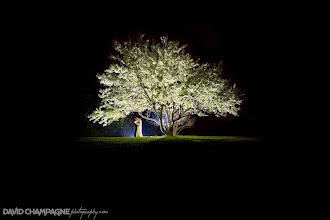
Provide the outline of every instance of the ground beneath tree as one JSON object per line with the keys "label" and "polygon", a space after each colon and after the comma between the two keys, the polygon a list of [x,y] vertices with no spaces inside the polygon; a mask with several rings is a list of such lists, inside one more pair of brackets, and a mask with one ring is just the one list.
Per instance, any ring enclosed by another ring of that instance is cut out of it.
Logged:
{"label": "ground beneath tree", "polygon": [[[125,219],[130,217],[163,216],[171,217],[176,216],[198,216],[201,220],[207,216],[229,216],[233,219],[242,219],[249,216],[255,219],[271,219],[272,214],[283,206],[284,201],[278,202],[284,196],[278,177],[284,173],[279,171],[284,169],[280,155],[271,148],[263,143],[262,139],[258,138],[231,136],[180,136],[176,137],[145,137],[141,138],[115,137],[79,137],[70,142],[58,143],[55,153],[56,158],[53,162],[58,171],[56,174],[61,175],[61,186],[69,189],[64,200],[76,207],[83,201],[88,201],[89,207],[104,207],[112,212],[110,216],[120,216],[120,219]],[[80,187],[74,195],[71,189],[75,188]]]}
{"label": "ground beneath tree", "polygon": [[154,136],[152,137],[141,137],[137,138],[131,137],[80,137],[76,138],[71,142],[65,142],[61,148],[55,150],[62,155],[65,154],[73,156],[79,156],[99,161],[109,161],[110,158],[112,162],[119,161],[127,161],[127,164],[136,163],[142,164],[147,163],[163,164],[170,160],[172,161],[172,164],[179,164],[183,161],[190,162],[206,160],[206,162],[219,161],[232,163],[234,161],[238,163],[254,163],[269,158],[269,150],[263,146],[262,140],[258,138],[235,136]]}
{"label": "ground beneath tree", "polygon": [[105,151],[114,152],[118,151],[125,152],[133,151],[137,152],[150,151],[163,151],[174,150],[178,151],[183,150],[197,150],[199,147],[201,151],[206,149],[217,148],[232,146],[239,146],[252,145],[257,146],[261,144],[261,139],[257,138],[234,136],[165,136],[155,136],[151,137],[136,138],[128,137],[80,137],[75,139],[74,146],[77,151],[83,150],[96,151]]}

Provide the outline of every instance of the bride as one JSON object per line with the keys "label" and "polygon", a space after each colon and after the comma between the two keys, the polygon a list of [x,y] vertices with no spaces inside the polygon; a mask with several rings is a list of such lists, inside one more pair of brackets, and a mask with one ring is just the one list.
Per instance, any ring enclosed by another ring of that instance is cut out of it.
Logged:
{"label": "bride", "polygon": [[142,130],[142,121],[141,119],[136,117],[134,123],[135,123],[135,127],[134,136],[137,137],[143,137]]}

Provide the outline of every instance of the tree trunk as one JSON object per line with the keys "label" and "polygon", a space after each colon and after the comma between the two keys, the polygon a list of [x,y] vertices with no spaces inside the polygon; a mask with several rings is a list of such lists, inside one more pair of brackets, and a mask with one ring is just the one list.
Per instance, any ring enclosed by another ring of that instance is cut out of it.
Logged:
{"label": "tree trunk", "polygon": [[[172,126],[174,125],[170,126],[167,126],[163,125],[162,127],[160,124],[160,128],[163,133],[167,136],[176,136],[177,134],[177,126]],[[163,132],[162,129],[162,128],[164,128]]]}

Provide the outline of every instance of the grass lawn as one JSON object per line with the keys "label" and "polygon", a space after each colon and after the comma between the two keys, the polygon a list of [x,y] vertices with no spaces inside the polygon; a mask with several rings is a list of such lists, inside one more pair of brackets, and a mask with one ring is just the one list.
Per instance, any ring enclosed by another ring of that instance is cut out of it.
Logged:
{"label": "grass lawn", "polygon": [[[168,204],[173,204],[181,210],[183,202],[188,208],[181,214],[194,213],[198,209],[203,220],[213,204],[217,214],[220,206],[225,208],[232,207],[230,214],[237,212],[245,213],[254,209],[256,213],[260,213],[272,205],[269,200],[265,200],[267,190],[277,193],[278,186],[274,177],[274,169],[283,166],[280,155],[273,151],[259,138],[236,136],[179,136],[173,137],[161,136],[137,138],[131,137],[78,137],[73,141],[64,141],[58,144],[60,149],[55,155],[54,166],[58,168],[58,177],[65,176],[61,181],[62,185],[69,189],[68,196],[79,186],[83,186],[82,190],[76,190],[78,196],[71,196],[73,207],[86,199],[86,190],[90,190],[93,197],[91,207],[99,207],[94,203],[100,203],[100,207],[109,207],[111,217],[117,213],[122,217],[123,213],[134,213],[134,216],[146,216],[152,210],[158,214],[169,213],[172,218],[176,210],[172,208],[168,209]],[[229,207],[214,202],[220,200]],[[204,203],[207,207],[206,212],[201,207]],[[274,182],[274,186],[269,186],[270,182]],[[253,199],[260,202],[256,204]],[[237,200],[242,206],[237,205]]]}
{"label": "grass lawn", "polygon": [[139,138],[133,137],[80,137],[76,139],[76,143],[80,148],[97,149],[107,149],[111,150],[119,148],[123,149],[140,147],[140,149],[150,148],[173,147],[183,147],[220,146],[224,146],[230,144],[256,144],[260,143],[260,139],[256,138],[245,137],[235,136],[171,136],[154,136],[150,137],[143,137]]}
{"label": "grass lawn", "polygon": [[[243,205],[249,204],[251,198],[255,198],[256,193],[255,189],[269,180],[264,178],[271,173],[271,164],[278,164],[259,138],[232,136],[178,136],[172,137],[162,136],[137,138],[131,137],[77,137],[74,142],[62,142],[61,151],[56,156],[55,165],[70,178],[68,182],[62,181],[65,186],[73,181],[73,188],[85,183],[83,190],[78,193],[85,199],[84,190],[91,189],[94,195],[103,196],[107,202],[114,197],[114,193],[118,191],[119,197],[123,199],[123,203],[118,203],[119,199],[115,200],[115,204],[120,204],[119,207],[124,209],[121,213],[138,211],[143,212],[149,212],[149,208],[161,213],[165,210],[160,210],[157,202],[161,201],[169,195],[168,201],[172,204],[178,201],[178,208],[183,204],[177,197],[185,188],[188,195],[186,203],[192,201],[189,196],[195,194],[198,189],[205,194],[214,195],[215,190],[220,190],[219,198],[223,196],[223,192],[228,192],[231,198],[236,201],[237,196],[233,196],[233,192],[241,193],[242,189],[251,192],[251,196],[246,197],[247,201]],[[146,206],[142,201],[148,193],[156,196],[160,200],[150,199],[151,203]],[[202,204],[209,200],[212,205],[215,199],[198,199]],[[177,189],[172,196],[167,189],[171,186]],[[119,212],[117,207],[111,206],[112,212]],[[188,212],[194,212],[195,208],[190,207]],[[136,196],[131,192],[142,193]],[[258,181],[252,184],[253,178]],[[122,194],[127,191],[129,196]],[[249,187],[250,182],[254,188]],[[229,203],[225,198],[225,204]],[[104,193],[109,192],[110,196]],[[136,197],[136,201],[131,199]],[[135,211],[132,207],[136,207]]]}

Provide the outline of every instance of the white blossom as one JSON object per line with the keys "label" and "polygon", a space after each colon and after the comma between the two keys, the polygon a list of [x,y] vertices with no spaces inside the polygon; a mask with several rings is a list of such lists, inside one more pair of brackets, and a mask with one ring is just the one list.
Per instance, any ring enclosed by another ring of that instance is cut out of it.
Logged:
{"label": "white blossom", "polygon": [[[102,86],[99,96],[102,101],[101,106],[88,116],[91,121],[106,125],[125,117],[132,112],[137,112],[141,114],[146,110],[150,110],[156,113],[158,117],[157,120],[141,115],[159,125],[163,133],[170,135],[176,134],[187,125],[182,122],[193,115],[206,116],[209,114],[213,114],[218,117],[230,114],[237,116],[239,105],[243,102],[239,97],[236,85],[230,86],[227,80],[220,77],[222,69],[220,64],[211,68],[209,64],[200,64],[191,58],[190,54],[184,52],[184,48],[188,45],[180,46],[179,42],[169,41],[167,37],[161,37],[161,44],[149,43],[149,40],[143,41],[143,34],[136,42],[129,42],[120,43],[114,40],[114,49],[121,55],[117,56],[110,56],[119,63],[112,64],[105,70],[103,74],[96,75]],[[161,119],[166,116],[166,124]]]}

